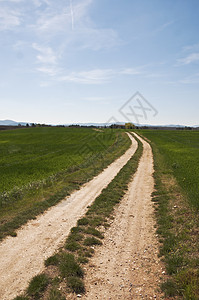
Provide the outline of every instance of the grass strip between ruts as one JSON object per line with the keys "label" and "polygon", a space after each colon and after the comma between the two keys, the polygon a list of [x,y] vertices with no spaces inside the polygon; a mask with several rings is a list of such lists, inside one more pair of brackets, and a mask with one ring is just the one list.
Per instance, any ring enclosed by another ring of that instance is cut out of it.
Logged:
{"label": "grass strip between ruts", "polygon": [[[142,143],[137,138],[138,147],[134,155],[111,182],[102,192],[88,209],[86,215],[77,221],[77,226],[72,228],[63,248],[62,248],[54,255],[48,258],[45,262],[46,267],[43,273],[34,277],[31,281],[24,295],[16,297],[15,300],[26,300],[41,299],[56,300],[65,299],[69,293],[81,294],[85,293],[83,265],[89,262],[89,258],[93,256],[95,247],[102,244],[104,231],[109,227],[110,220],[113,219],[113,212],[115,207],[122,199],[128,189],[128,185],[136,171],[143,151]],[[36,281],[37,285],[33,285]]]}

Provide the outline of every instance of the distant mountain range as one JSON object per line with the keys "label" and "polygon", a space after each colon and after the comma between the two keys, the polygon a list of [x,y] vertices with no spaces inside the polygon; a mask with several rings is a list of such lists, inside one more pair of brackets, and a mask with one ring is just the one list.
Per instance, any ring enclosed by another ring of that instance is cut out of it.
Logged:
{"label": "distant mountain range", "polygon": [[18,126],[18,124],[25,125],[28,123],[26,122],[18,122],[11,120],[0,120],[0,125],[7,126]]}
{"label": "distant mountain range", "polygon": [[[69,123],[71,124],[63,124],[66,126],[72,125],[87,126],[94,126],[98,127],[109,126],[114,123],[71,123],[73,124]],[[3,126],[18,126],[18,124],[22,124],[20,125],[25,126],[27,123],[30,124],[29,122],[18,122],[11,120],[0,120],[0,125]],[[158,125],[140,124],[134,124],[137,126],[146,126],[151,127],[149,126],[156,127],[175,127],[177,128],[184,127],[186,126],[180,125],[171,125],[173,124],[167,125]],[[124,122],[118,122],[115,124],[119,125],[123,125],[126,123]],[[194,127],[199,127],[199,125],[194,125],[196,126],[191,126]]]}

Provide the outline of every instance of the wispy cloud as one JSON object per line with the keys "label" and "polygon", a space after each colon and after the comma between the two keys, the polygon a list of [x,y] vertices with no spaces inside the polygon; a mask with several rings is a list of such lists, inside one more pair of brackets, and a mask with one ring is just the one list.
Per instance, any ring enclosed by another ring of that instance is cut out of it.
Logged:
{"label": "wispy cloud", "polygon": [[70,0],[70,5],[71,17],[72,31],[74,28],[74,16],[73,5],[72,0]]}
{"label": "wispy cloud", "polygon": [[192,53],[181,59],[178,59],[178,64],[183,65],[187,65],[192,63],[199,62],[199,52],[195,52],[197,53]]}
{"label": "wispy cloud", "polygon": [[95,24],[92,22],[89,16],[89,8],[93,1],[94,0],[78,0],[74,1],[70,0],[64,5],[60,5],[50,0],[33,0],[38,6],[43,1],[48,2],[47,5],[43,6],[38,15],[35,23],[29,25],[29,29],[33,31],[38,42],[32,44],[33,49],[37,51],[36,58],[38,64],[42,64],[35,70],[47,75],[57,77],[59,72],[59,81],[72,82],[76,82],[86,84],[99,84],[103,82],[108,82],[113,77],[109,69],[103,70],[97,68],[87,71],[74,71],[70,73],[61,72],[62,59],[66,59],[66,53],[72,51],[75,53],[88,49],[94,51],[106,50],[115,46],[120,42],[116,31],[111,28],[96,28]]}
{"label": "wispy cloud", "polygon": [[[50,1],[49,2],[45,10],[40,13],[34,24],[31,24],[31,28],[39,35],[46,34],[52,35],[64,32],[71,31],[71,21],[72,23],[72,30],[74,27],[74,19],[80,28],[83,26],[83,18],[86,17],[88,7],[92,0],[85,0],[79,1],[74,5],[71,0],[67,1],[65,5],[59,6],[56,2]],[[84,22],[87,19],[85,18]]]}
{"label": "wispy cloud", "polygon": [[97,84],[105,84],[110,82],[115,78],[121,76],[134,76],[144,74],[144,71],[139,70],[139,68],[125,68],[123,69],[95,69],[87,71],[72,72],[66,75],[60,76],[56,79],[59,81],[66,82],[71,82],[83,84],[92,84],[90,85]]}
{"label": "wispy cloud", "polygon": [[36,43],[33,43],[32,45],[33,49],[40,53],[36,56],[38,62],[44,64],[56,64],[58,59],[53,50],[49,47],[41,46]]}
{"label": "wispy cloud", "polygon": [[9,2],[16,3],[20,3],[25,1],[23,0],[0,0],[0,2],[4,2],[9,3]]}
{"label": "wispy cloud", "polygon": [[150,33],[151,36],[153,36],[160,33],[166,29],[167,28],[174,24],[174,21],[172,20],[167,22],[162,24],[161,24]]}
{"label": "wispy cloud", "polygon": [[[43,3],[47,5],[50,5],[50,0],[32,0],[33,4],[37,7],[40,7]],[[20,0],[22,1],[24,0]]]}
{"label": "wispy cloud", "polygon": [[95,24],[91,20],[89,16],[89,8],[93,1],[94,0],[85,0],[73,2],[70,0],[63,6],[56,5],[56,3],[51,2],[51,5],[48,5],[38,16],[34,24],[29,24],[30,30],[34,31],[38,38],[42,39],[46,41],[53,40],[59,38],[61,39],[66,48],[70,48],[74,46],[79,49],[91,49],[97,51],[103,49],[107,49],[116,46],[120,41],[117,32],[111,28],[96,28]]}
{"label": "wispy cloud", "polygon": [[190,76],[188,76],[183,79],[179,80],[179,83],[188,84],[194,84],[199,83],[199,73],[196,73]]}
{"label": "wispy cloud", "polygon": [[22,15],[20,11],[18,10],[11,10],[10,8],[6,7],[1,7],[0,10],[0,30],[9,30],[14,28],[18,26],[22,23]]}
{"label": "wispy cloud", "polygon": [[174,22],[173,20],[170,21],[165,23],[159,26],[154,32],[154,33],[158,33],[164,31],[166,28],[171,26]]}
{"label": "wispy cloud", "polygon": [[[0,0],[2,7],[0,7],[0,30],[16,30],[20,25],[20,33],[19,42],[14,41],[13,46],[14,52],[22,49],[24,44],[27,52],[30,48],[34,49],[33,56],[33,64],[38,72],[51,76],[55,76],[59,73],[64,60],[66,59],[67,52],[76,54],[88,50],[94,51],[109,50],[121,43],[116,31],[111,28],[99,28],[91,18],[89,13],[89,9],[94,0],[72,0],[64,1],[44,0]],[[93,71],[79,72],[74,72],[69,75],[63,74],[64,79],[73,82],[90,82],[94,83],[103,82],[110,80],[110,74],[107,72],[100,72],[96,66]],[[131,70],[124,70],[124,72],[131,72],[135,72]],[[92,75],[92,79],[88,76]],[[30,9],[32,12],[30,15]]]}
{"label": "wispy cloud", "polygon": [[184,52],[198,52],[199,50],[199,45],[197,42],[196,44],[188,45],[184,46],[182,50]]}
{"label": "wispy cloud", "polygon": [[67,82],[71,82],[87,84],[100,84],[109,82],[113,77],[114,72],[110,69],[95,69],[93,70],[87,71],[73,72],[68,75],[64,76],[58,78],[59,81]]}
{"label": "wispy cloud", "polygon": [[44,74],[53,77],[51,76],[55,76],[59,73],[59,69],[58,68],[53,66],[52,67],[48,67],[44,66],[42,67],[38,67],[36,70]]}
{"label": "wispy cloud", "polygon": [[140,67],[138,68],[126,68],[122,69],[119,71],[118,72],[119,74],[130,75],[136,75],[141,74],[144,72],[140,70],[142,69]]}

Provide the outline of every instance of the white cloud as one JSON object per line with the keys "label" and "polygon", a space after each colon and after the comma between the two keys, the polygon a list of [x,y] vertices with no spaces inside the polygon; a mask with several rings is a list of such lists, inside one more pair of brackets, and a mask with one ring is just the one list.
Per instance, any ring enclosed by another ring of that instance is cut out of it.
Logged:
{"label": "white cloud", "polygon": [[195,52],[197,53],[192,53],[185,57],[186,58],[178,59],[178,63],[181,65],[185,65],[190,64],[196,62],[198,62],[199,60],[199,52]]}
{"label": "white cloud", "polygon": [[115,78],[119,76],[135,76],[140,74],[144,74],[145,73],[132,68],[126,68],[124,69],[95,69],[87,71],[71,72],[72,73],[66,75],[60,76],[56,79],[59,81],[66,82],[72,82],[84,84],[103,84],[108,83]]}
{"label": "white cloud", "polygon": [[74,1],[70,0],[70,11],[71,17],[72,31],[74,28],[74,13],[73,6],[73,2]]}
{"label": "white cloud", "polygon": [[137,68],[126,68],[124,69],[123,69],[119,72],[120,74],[129,75],[135,75],[142,74],[142,71]]}
{"label": "white cloud", "polygon": [[36,31],[36,33],[39,35],[48,34],[52,36],[53,34],[57,34],[59,32],[64,32],[69,24],[70,24],[70,14],[66,9],[64,12],[60,13],[47,13],[40,17],[36,22],[36,24],[30,26]]}
{"label": "white cloud", "polygon": [[79,50],[84,49],[91,49],[97,51],[101,49],[105,49],[113,47],[120,43],[117,32],[111,28],[96,28],[95,24],[91,20],[89,16],[89,8],[93,1],[94,0],[84,0],[73,2],[69,1],[64,5],[59,6],[52,2],[38,15],[34,23],[29,25],[30,30],[33,30],[37,36],[37,37],[46,41],[52,41],[55,39],[60,39],[65,48],[69,48],[74,47]]}
{"label": "white cloud", "polygon": [[50,76],[54,76],[58,74],[59,70],[55,67],[50,67],[42,66],[44,67],[40,67],[36,69],[38,71],[45,74]]}
{"label": "white cloud", "polygon": [[28,43],[22,40],[18,40],[18,41],[14,43],[12,47],[13,47],[14,50],[23,50],[27,45],[28,47]]}
{"label": "white cloud", "polygon": [[0,0],[0,2],[4,2],[9,3],[9,2],[18,3],[24,2],[24,0]]}
{"label": "white cloud", "polygon": [[32,0],[33,4],[37,7],[39,7],[43,4],[42,3],[48,4],[46,5],[50,5],[50,1],[46,0]]}
{"label": "white cloud", "polygon": [[[83,18],[85,18],[84,21],[86,20],[87,8],[91,4],[93,0],[83,0],[74,4],[69,1],[64,5],[61,6],[57,5],[57,2],[53,2],[45,1],[48,6],[39,16],[35,24],[32,25],[32,28],[40,35],[45,33],[50,35],[57,34],[60,32],[65,32],[75,27],[75,25],[79,26]],[[39,6],[40,0],[33,0],[37,2]],[[80,27],[82,27],[82,23],[81,25]]]}
{"label": "white cloud", "polygon": [[54,52],[50,47],[46,47],[38,45],[37,43],[33,43],[32,45],[33,49],[34,49],[40,53],[38,54],[37,55],[37,60],[39,63],[46,64],[56,64],[57,62],[58,57],[56,56]]}
{"label": "white cloud", "polygon": [[15,27],[20,25],[22,21],[22,14],[18,11],[16,10],[12,10],[7,7],[1,7],[0,10],[0,30],[7,30],[15,28]]}
{"label": "white cloud", "polygon": [[109,69],[95,69],[93,70],[88,71],[72,72],[71,74],[64,76],[58,78],[59,81],[71,82],[87,84],[100,84],[109,82],[112,78],[114,73],[113,70]]}

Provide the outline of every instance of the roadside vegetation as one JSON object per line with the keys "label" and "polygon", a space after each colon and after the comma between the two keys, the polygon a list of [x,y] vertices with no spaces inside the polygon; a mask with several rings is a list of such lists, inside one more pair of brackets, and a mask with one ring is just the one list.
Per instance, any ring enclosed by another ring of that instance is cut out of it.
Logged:
{"label": "roadside vegetation", "polygon": [[162,284],[162,288],[167,298],[172,297],[177,297],[177,299],[188,299],[195,300],[199,299],[199,191],[198,187],[199,179],[199,132],[181,131],[140,130],[137,132],[150,140],[153,150],[155,165],[155,191],[153,197],[156,210],[157,222],[157,231],[161,245],[160,254],[166,265],[167,274]]}
{"label": "roadside vegetation", "polygon": [[131,143],[129,138],[124,132],[107,129],[99,131],[83,128],[62,128],[52,127],[50,128],[30,128],[0,132],[0,170],[1,174],[0,189],[0,241],[7,235],[15,236],[18,228],[32,218],[43,212],[51,206],[56,204],[66,196],[96,175],[108,165],[127,150]]}
{"label": "roadside vegetation", "polygon": [[102,192],[96,199],[93,204],[89,207],[85,216],[78,220],[76,227],[72,228],[63,248],[45,261],[45,269],[43,273],[33,278],[30,283],[24,295],[15,298],[15,300],[49,299],[47,300],[65,299],[71,293],[81,294],[85,293],[84,278],[84,265],[89,262],[89,258],[93,256],[96,247],[100,246],[103,242],[104,232],[109,227],[113,217],[113,212],[116,205],[120,202],[128,188],[128,184],[136,171],[138,166],[139,160],[142,154],[142,145],[140,141],[138,141],[139,146],[135,154],[121,170],[108,186]]}

